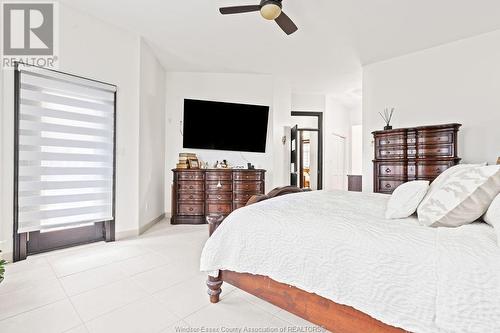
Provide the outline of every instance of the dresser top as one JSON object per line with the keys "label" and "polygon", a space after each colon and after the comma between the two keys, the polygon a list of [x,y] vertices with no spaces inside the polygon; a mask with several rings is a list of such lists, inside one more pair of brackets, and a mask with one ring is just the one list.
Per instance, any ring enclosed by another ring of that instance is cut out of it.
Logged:
{"label": "dresser top", "polygon": [[234,168],[224,169],[218,168],[202,169],[198,168],[200,169],[172,169],[172,171],[177,172],[266,172],[266,170],[262,169],[238,169]]}
{"label": "dresser top", "polygon": [[453,128],[458,130],[462,125],[463,124],[455,123],[450,123],[452,124],[431,125],[425,126],[411,127],[403,128],[399,128],[388,130],[381,130],[372,132],[372,134],[384,134],[400,132],[404,131],[421,130],[431,130],[448,129]]}

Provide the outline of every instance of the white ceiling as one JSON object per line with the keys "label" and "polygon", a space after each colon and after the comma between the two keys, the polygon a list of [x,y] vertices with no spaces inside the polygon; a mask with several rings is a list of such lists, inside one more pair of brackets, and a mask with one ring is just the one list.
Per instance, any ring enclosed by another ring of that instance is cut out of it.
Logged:
{"label": "white ceiling", "polygon": [[295,21],[299,28],[298,32],[288,37],[274,23],[263,20],[258,13],[223,16],[218,13],[218,6],[256,4],[258,0],[61,0],[73,7],[87,12],[94,16],[142,35],[154,49],[167,70],[176,71],[230,72],[261,73],[282,75],[290,79],[295,92],[338,93],[356,91],[361,87],[361,65],[367,64],[483,33],[500,29],[500,0],[283,0],[284,11]]}

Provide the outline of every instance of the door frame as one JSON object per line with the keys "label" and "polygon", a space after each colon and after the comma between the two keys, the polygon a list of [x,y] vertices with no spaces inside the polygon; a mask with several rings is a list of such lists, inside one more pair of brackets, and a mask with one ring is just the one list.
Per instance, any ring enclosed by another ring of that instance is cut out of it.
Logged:
{"label": "door frame", "polygon": [[[303,168],[304,170],[303,161],[303,132],[314,132],[318,133],[318,154],[319,152],[319,136],[321,135],[319,129],[307,128],[298,128],[298,130],[297,130],[299,134],[298,136],[300,140],[299,141],[300,145],[298,150],[299,154],[299,166],[298,173],[300,176],[300,183],[299,181],[300,188],[303,188],[304,184],[303,177]],[[318,180],[317,184],[318,190],[322,189],[321,186],[319,176],[320,164],[319,153],[318,156]]]}
{"label": "door frame", "polygon": [[305,129],[298,128],[301,130],[318,131],[318,171],[317,169],[318,176],[318,180],[317,178],[318,183],[317,188],[319,190],[323,189],[323,152],[324,154],[323,147],[323,112],[297,111],[292,111],[290,116],[300,116],[315,117],[317,118],[318,128],[314,129],[304,128]]}
{"label": "door frame", "polygon": [[[14,69],[14,165],[13,204],[13,260],[14,262],[26,259],[28,255],[46,251],[39,251],[29,252],[28,241],[29,243],[30,233],[18,233],[18,190],[19,168],[19,131],[20,119],[19,115],[20,109],[20,94],[21,86],[19,62],[15,62]],[[114,95],[113,118],[113,177],[112,200],[112,210],[113,220],[97,222],[92,227],[88,226],[78,227],[74,228],[76,240],[70,244],[66,244],[57,242],[48,251],[80,245],[87,244],[99,241],[111,242],[115,240],[115,236],[116,180],[116,125],[117,89],[115,89]],[[116,85],[101,81],[61,71],[35,66],[30,67],[37,68],[95,82],[117,87]],[[68,230],[53,231],[61,236],[68,237]],[[102,237],[89,237],[94,231],[97,235],[102,229]],[[78,239],[81,234],[82,238]]]}

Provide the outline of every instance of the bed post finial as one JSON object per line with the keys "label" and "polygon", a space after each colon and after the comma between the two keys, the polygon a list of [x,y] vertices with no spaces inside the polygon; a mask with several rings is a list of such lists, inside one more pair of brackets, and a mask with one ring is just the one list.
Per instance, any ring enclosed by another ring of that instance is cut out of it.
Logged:
{"label": "bed post finial", "polygon": [[220,278],[220,276],[216,277],[209,276],[207,282],[206,282],[208,289],[208,293],[210,297],[210,302],[213,303],[218,303],[220,298],[220,295],[222,291],[221,287],[223,283],[223,282]]}

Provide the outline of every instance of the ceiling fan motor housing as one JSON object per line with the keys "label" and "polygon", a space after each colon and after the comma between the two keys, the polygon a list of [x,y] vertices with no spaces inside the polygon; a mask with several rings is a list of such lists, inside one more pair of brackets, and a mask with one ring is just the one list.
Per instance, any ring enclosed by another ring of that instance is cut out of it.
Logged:
{"label": "ceiling fan motor housing", "polygon": [[268,20],[275,20],[281,13],[282,9],[282,5],[281,1],[275,0],[262,0],[260,4],[261,7],[260,12],[263,18],[267,19]]}

